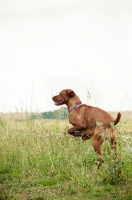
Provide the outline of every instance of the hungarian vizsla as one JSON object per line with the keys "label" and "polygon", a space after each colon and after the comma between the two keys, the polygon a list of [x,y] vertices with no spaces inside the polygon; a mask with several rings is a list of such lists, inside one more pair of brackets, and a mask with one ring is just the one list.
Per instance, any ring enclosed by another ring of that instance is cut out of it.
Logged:
{"label": "hungarian vizsla", "polygon": [[101,148],[103,141],[102,133],[107,134],[109,134],[111,144],[116,156],[117,156],[117,143],[115,137],[114,125],[115,125],[120,121],[121,115],[120,113],[117,114],[117,118],[115,119],[107,112],[99,108],[86,105],[87,104],[82,104],[81,100],[80,99],[75,93],[75,92],[70,89],[65,89],[60,92],[59,95],[57,95],[53,97],[52,98],[56,106],[66,104],[69,114],[69,122],[74,126],[68,130],[68,133],[75,137],[80,136],[81,136],[83,140],[92,139],[93,147],[99,158],[98,159],[98,169],[102,164],[104,162]]}

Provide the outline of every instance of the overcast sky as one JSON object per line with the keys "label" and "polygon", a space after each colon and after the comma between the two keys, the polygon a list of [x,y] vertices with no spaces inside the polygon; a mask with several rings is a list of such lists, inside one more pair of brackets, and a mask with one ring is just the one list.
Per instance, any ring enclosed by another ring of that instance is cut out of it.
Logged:
{"label": "overcast sky", "polygon": [[102,109],[114,111],[132,110],[132,19],[132,1],[130,0],[77,0],[4,0],[0,0],[0,112],[30,111],[39,112],[56,109],[51,97],[59,93],[62,89],[67,88],[73,89],[81,99],[83,103],[87,103],[91,105],[101,107]]}

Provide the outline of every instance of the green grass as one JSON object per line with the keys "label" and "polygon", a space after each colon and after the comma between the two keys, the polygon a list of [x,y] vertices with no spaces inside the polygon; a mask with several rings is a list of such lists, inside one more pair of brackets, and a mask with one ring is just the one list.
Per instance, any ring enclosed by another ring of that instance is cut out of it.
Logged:
{"label": "green grass", "polygon": [[83,141],[80,139],[75,139],[67,134],[67,130],[70,125],[66,120],[61,121],[59,120],[30,120],[28,117],[23,120],[16,120],[13,118],[10,120],[5,120],[0,117],[0,200],[48,200],[96,200],[132,200],[132,138],[131,125],[130,121],[122,121],[118,127],[120,133],[117,137],[118,143],[118,150],[119,158],[118,163],[114,166],[114,155],[107,140],[104,144],[103,147],[105,162],[101,168],[97,171],[97,157],[93,149],[91,140],[87,141]]}

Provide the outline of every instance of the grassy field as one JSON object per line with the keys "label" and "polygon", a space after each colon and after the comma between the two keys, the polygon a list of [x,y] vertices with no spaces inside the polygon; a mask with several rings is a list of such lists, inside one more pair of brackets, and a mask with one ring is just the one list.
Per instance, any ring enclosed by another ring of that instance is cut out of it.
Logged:
{"label": "grassy field", "polygon": [[82,141],[80,138],[76,139],[67,134],[67,130],[70,126],[67,120],[62,121],[58,120],[30,120],[29,115],[24,115],[24,117],[14,117],[14,115],[6,116],[8,115],[1,115],[0,120],[0,200],[81,200],[132,200],[132,132],[131,119],[124,118],[117,127],[119,130],[119,135],[117,135],[119,160],[116,166],[114,164],[114,156],[108,141],[104,142],[103,149],[105,162],[101,168],[97,171],[97,157],[93,150],[91,140],[87,141]]}

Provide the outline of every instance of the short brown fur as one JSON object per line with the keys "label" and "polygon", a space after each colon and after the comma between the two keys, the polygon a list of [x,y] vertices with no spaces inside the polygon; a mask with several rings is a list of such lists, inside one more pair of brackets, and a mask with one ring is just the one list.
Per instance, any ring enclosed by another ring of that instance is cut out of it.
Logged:
{"label": "short brown fur", "polygon": [[[66,104],[67,107],[69,112],[69,122],[74,126],[68,130],[68,133],[76,137],[77,136],[81,136],[83,140],[92,139],[93,147],[96,153],[98,154],[99,158],[98,169],[102,164],[104,162],[101,148],[103,141],[101,134],[107,132],[111,133],[109,135],[111,139],[111,144],[116,156],[117,156],[117,150],[116,143],[114,126],[110,124],[113,123],[113,125],[115,125],[120,121],[121,115],[119,112],[115,121],[114,118],[107,112],[99,108],[90,106],[83,104],[82,103],[80,99],[75,93],[75,92],[70,89],[65,89],[60,92],[59,95],[52,97],[53,100],[57,106],[61,105]],[[77,105],[80,105],[74,109],[71,111],[72,108]]]}

